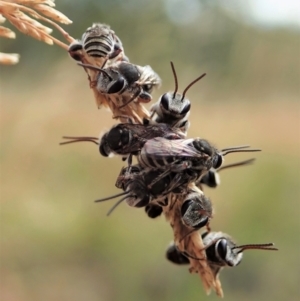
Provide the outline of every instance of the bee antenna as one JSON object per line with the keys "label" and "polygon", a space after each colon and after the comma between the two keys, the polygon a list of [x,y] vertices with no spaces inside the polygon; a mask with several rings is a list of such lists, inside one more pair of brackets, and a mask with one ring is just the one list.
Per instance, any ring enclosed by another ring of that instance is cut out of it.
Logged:
{"label": "bee antenna", "polygon": [[205,72],[204,74],[203,74],[199,77],[197,78],[188,85],[183,92],[181,101],[183,101],[183,100],[185,97],[185,95],[189,88],[193,85],[198,81],[203,78],[206,74]]}
{"label": "bee antenna", "polygon": [[267,243],[265,244],[249,244],[237,246],[236,246],[231,249],[241,249],[237,252],[239,253],[243,252],[243,251],[251,249],[262,250],[272,250],[277,251],[278,249],[274,247],[274,243]]}
{"label": "bee antenna", "polygon": [[227,151],[223,151],[222,149],[221,155],[224,156],[230,153],[245,152],[257,152],[262,150],[258,149],[248,149],[250,150],[240,149],[234,148],[232,149],[228,149]]}
{"label": "bee antenna", "polygon": [[70,139],[70,141],[60,142],[59,145],[63,145],[77,142],[92,142],[98,145],[100,144],[97,142],[98,138],[96,137],[76,137],[64,136],[61,138],[66,139]]}
{"label": "bee antenna", "polygon": [[127,195],[131,192],[129,191],[127,192],[125,192],[118,194],[108,197],[96,200],[94,201],[97,202],[101,202],[113,199],[120,196]]}
{"label": "bee antenna", "polygon": [[236,149],[241,149],[248,148],[251,146],[249,145],[244,145],[240,146],[230,147],[222,149],[222,151],[224,151]]}
{"label": "bee antenna", "polygon": [[170,62],[172,70],[174,76],[175,84],[175,90],[173,95],[173,99],[175,98],[178,88],[178,82],[176,73],[175,68],[173,62]]}
{"label": "bee antenna", "polygon": [[105,66],[108,60],[108,59],[109,58],[105,59],[101,67],[102,70]]}
{"label": "bee antenna", "polygon": [[252,164],[256,159],[255,158],[251,158],[251,159],[246,160],[230,164],[227,164],[227,165],[220,167],[222,168],[217,169],[218,172],[227,168],[236,167]]}
{"label": "bee antenna", "polygon": [[85,68],[92,69],[92,70],[96,70],[103,73],[108,77],[109,77],[110,80],[112,80],[112,77],[103,69],[99,67],[87,64],[80,63],[76,63],[79,65]]}
{"label": "bee antenna", "polygon": [[126,198],[135,196],[133,195],[126,195],[126,196],[122,198],[115,204],[111,208],[107,213],[106,215],[109,216],[116,207],[123,202]]}

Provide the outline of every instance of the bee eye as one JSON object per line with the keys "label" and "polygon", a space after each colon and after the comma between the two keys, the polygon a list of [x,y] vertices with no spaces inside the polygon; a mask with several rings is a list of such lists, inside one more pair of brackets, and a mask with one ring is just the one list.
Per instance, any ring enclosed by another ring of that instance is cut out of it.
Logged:
{"label": "bee eye", "polygon": [[189,102],[183,109],[182,111],[181,109],[180,115],[185,115],[190,111],[191,105]]}
{"label": "bee eye", "polygon": [[73,59],[77,61],[81,61],[81,56],[75,52],[77,52],[78,51],[83,49],[82,44],[78,43],[73,43],[75,44],[71,44],[68,50],[70,55]]}
{"label": "bee eye", "polygon": [[219,155],[216,155],[214,159],[213,166],[216,170],[217,168],[218,170],[219,166],[220,168],[223,162],[223,158],[222,156],[218,154]]}
{"label": "bee eye", "polygon": [[116,51],[121,49],[120,45],[117,43],[114,45],[114,50]]}
{"label": "bee eye", "polygon": [[112,83],[107,92],[109,94],[111,94],[119,92],[122,90],[125,84],[125,80],[121,75],[116,81]]}
{"label": "bee eye", "polygon": [[166,94],[163,94],[161,98],[160,103],[163,107],[164,109],[168,111],[169,109],[169,100],[168,93],[164,93]]}
{"label": "bee eye", "polygon": [[220,239],[217,244],[217,250],[216,250],[220,258],[225,261],[227,252],[227,243],[226,239]]}
{"label": "bee eye", "polygon": [[189,208],[191,204],[192,206],[193,201],[192,200],[188,200],[186,201],[185,201],[181,207],[181,216],[183,217]]}
{"label": "bee eye", "polygon": [[75,52],[79,50],[82,50],[83,46],[82,48],[82,44],[78,43],[73,43],[75,44],[71,44],[68,50],[70,52]]}
{"label": "bee eye", "polygon": [[105,157],[108,157],[110,153],[110,150],[108,144],[107,146],[107,142],[106,138],[107,140],[106,136],[108,136],[107,135],[103,136],[100,142],[99,149],[100,154]]}

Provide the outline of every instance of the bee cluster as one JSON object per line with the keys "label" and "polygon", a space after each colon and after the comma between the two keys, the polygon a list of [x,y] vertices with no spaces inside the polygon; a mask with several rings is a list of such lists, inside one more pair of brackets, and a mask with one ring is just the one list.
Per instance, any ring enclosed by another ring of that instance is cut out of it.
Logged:
{"label": "bee cluster", "polygon": [[[255,152],[259,149],[249,149],[247,145],[227,148],[219,150],[204,138],[187,139],[186,135],[190,124],[188,120],[191,104],[186,94],[190,87],[203,78],[203,74],[190,83],[182,93],[178,93],[178,81],[174,66],[171,61],[172,71],[175,82],[175,91],[164,93],[149,111],[142,105],[152,100],[151,91],[161,85],[160,77],[148,66],[139,66],[131,63],[125,54],[121,41],[112,29],[107,25],[96,23],[85,31],[81,39],[72,43],[69,47],[69,53],[87,73],[90,86],[93,91],[98,107],[104,106],[110,108],[114,118],[120,121],[100,138],[94,137],[73,137],[65,136],[63,144],[86,141],[98,145],[100,154],[105,157],[113,154],[120,155],[127,165],[122,168],[115,185],[124,191],[116,195],[100,199],[95,202],[105,201],[118,197],[122,197],[111,209],[108,214],[119,204],[124,201],[131,207],[144,207],[147,214],[151,219],[164,214],[173,229],[174,237],[173,242],[166,251],[166,258],[176,264],[188,264],[190,272],[198,273],[208,294],[212,288],[219,296],[223,296],[219,275],[221,268],[228,266],[237,266],[240,262],[244,251],[248,249],[277,250],[272,243],[260,244],[236,245],[230,236],[224,233],[211,231],[209,224],[213,216],[213,207],[210,199],[203,194],[203,186],[216,187],[219,183],[219,172],[226,168],[251,164],[254,159],[223,166],[224,156],[236,152]],[[137,163],[133,164],[135,158]]]}

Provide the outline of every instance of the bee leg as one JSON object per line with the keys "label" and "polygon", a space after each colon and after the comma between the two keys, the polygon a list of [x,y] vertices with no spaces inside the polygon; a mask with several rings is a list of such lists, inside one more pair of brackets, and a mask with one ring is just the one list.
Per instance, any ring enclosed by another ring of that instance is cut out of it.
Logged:
{"label": "bee leg", "polygon": [[180,162],[179,160],[174,162],[170,165],[170,170],[173,172],[181,172],[187,169],[191,168],[192,165],[191,162],[187,161],[184,161]]}
{"label": "bee leg", "polygon": [[141,88],[139,86],[137,90],[129,100],[130,101],[128,101],[124,104],[122,104],[122,105],[117,108],[120,109],[126,106],[130,103],[136,99],[141,92]]}
{"label": "bee leg", "polygon": [[[133,157],[131,153],[130,153],[128,157],[127,163],[128,161],[128,166],[131,167],[132,166],[132,157]],[[130,173],[131,169],[132,168],[129,169],[128,173]]]}

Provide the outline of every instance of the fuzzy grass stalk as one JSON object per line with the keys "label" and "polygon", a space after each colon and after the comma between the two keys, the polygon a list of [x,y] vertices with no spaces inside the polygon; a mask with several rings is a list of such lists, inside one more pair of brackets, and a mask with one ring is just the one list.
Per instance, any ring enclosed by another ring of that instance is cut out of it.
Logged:
{"label": "fuzzy grass stalk", "polygon": [[[68,52],[69,44],[76,40],[60,27],[57,23],[69,24],[73,22],[59,11],[53,8],[55,5],[52,0],[0,0],[0,23],[3,23],[6,19],[16,28],[21,32],[50,45],[56,44]],[[184,197],[171,194],[169,196],[169,205],[164,209],[164,213],[173,230],[174,240],[180,251],[193,255],[194,258],[198,258],[201,260],[191,260],[190,269],[190,273],[198,273],[203,283],[206,292],[210,293],[211,289],[215,290],[218,296],[222,297],[223,293],[219,279],[215,278],[208,266],[201,236],[198,231],[191,234],[181,221],[180,210]],[[146,108],[140,103],[131,102],[121,110],[111,99],[99,93],[95,87],[90,84],[96,81],[99,73],[92,70],[86,70],[90,80],[89,84],[93,91],[96,102],[99,106],[103,105],[110,108],[115,119],[120,119],[121,122],[127,122],[127,116],[130,116],[135,123],[142,123],[143,118],[150,118],[150,114]],[[5,64],[14,64],[18,62],[19,58],[19,54],[8,54],[0,53],[0,63]],[[61,33],[64,38],[68,43],[67,44],[51,36],[52,28],[46,26],[38,21],[42,21],[49,24]],[[15,38],[17,34],[8,28],[0,26],[0,36],[8,38]],[[82,63],[91,64],[87,58],[83,56]]]}

